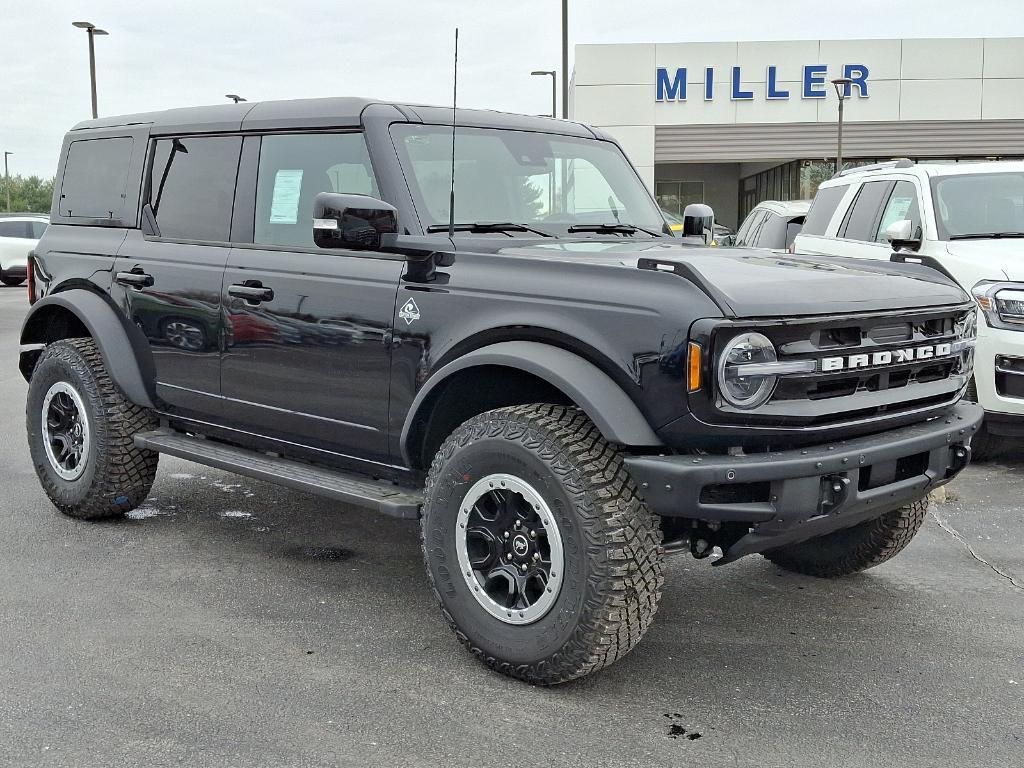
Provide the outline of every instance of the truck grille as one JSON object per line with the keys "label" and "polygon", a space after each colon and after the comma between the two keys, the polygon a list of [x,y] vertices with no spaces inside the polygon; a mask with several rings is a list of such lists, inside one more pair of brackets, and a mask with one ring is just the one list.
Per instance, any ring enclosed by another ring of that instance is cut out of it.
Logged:
{"label": "truck grille", "polygon": [[[808,427],[910,412],[955,402],[968,382],[972,370],[976,312],[971,305],[892,314],[876,314],[758,323],[755,329],[770,338],[777,349],[780,362],[802,362],[814,370],[780,376],[770,401],[754,411],[738,410],[716,397],[715,409],[729,420],[741,418],[745,424],[781,424]],[[716,331],[713,347],[719,351],[740,329],[730,326]]]}

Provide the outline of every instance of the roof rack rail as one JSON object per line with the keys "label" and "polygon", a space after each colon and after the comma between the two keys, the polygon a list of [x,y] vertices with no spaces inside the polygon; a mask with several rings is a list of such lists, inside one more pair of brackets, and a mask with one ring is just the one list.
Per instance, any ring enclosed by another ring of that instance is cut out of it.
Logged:
{"label": "roof rack rail", "polygon": [[867,171],[894,168],[901,169],[911,167],[915,165],[914,161],[908,158],[899,158],[894,160],[854,167],[842,170],[831,178],[836,178],[847,175]]}

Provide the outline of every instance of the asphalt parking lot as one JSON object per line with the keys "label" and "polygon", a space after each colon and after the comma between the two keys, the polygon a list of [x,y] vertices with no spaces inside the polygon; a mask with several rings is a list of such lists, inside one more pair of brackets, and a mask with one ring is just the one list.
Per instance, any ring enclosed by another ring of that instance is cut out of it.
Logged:
{"label": "asphalt parking lot", "polygon": [[425,583],[415,526],[174,459],[163,458],[151,499],[124,521],[91,525],[63,518],[47,502],[31,468],[24,436],[24,382],[17,370],[17,335],[27,304],[23,288],[0,290],[0,435],[6,486],[0,511],[0,766],[552,766],[1020,766],[1024,751],[1024,445],[1008,444],[1001,461],[969,467],[902,557],[865,574],[834,582],[786,574],[757,556],[720,569],[681,556],[669,561],[661,612],[645,641],[626,659],[604,673],[555,689],[532,688],[488,672],[461,649],[444,625]]}

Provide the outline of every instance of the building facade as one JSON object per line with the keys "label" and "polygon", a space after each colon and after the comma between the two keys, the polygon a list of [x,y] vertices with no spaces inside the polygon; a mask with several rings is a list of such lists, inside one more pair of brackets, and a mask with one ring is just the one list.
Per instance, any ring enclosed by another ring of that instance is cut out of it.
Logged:
{"label": "building facade", "polygon": [[838,96],[831,80],[846,77],[852,82],[841,86],[844,98],[843,165],[900,157],[947,162],[969,159],[1024,158],[1024,38],[848,40],[577,45],[570,105],[573,118],[603,128],[618,139],[664,208],[678,214],[689,201],[711,204],[720,222],[734,228],[757,202],[767,199],[811,198],[821,180],[834,174],[837,143]]}

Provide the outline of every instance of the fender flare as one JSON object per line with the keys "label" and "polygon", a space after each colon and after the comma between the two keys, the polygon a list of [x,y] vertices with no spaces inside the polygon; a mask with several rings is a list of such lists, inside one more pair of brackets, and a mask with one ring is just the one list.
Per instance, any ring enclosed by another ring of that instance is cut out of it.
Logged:
{"label": "fender flare", "polygon": [[148,355],[148,347],[140,349],[138,340],[133,340],[116,310],[102,297],[91,290],[76,288],[52,294],[34,303],[23,323],[20,338],[20,367],[27,380],[35,360],[26,361],[26,355],[36,354],[40,345],[47,343],[45,316],[48,308],[59,307],[70,312],[81,321],[98,347],[107,371],[115,383],[132,403],[147,408],[154,408],[154,402],[143,372],[144,367],[152,373],[152,362]]}
{"label": "fender flare", "polygon": [[509,341],[486,346],[471,352],[441,367],[427,380],[415,397],[404,422],[400,442],[403,458],[408,465],[412,466],[409,438],[422,406],[434,391],[448,380],[451,375],[468,368],[483,366],[503,366],[525,371],[554,386],[585,412],[598,428],[604,438],[610,442],[631,446],[655,447],[663,445],[635,403],[618,384],[594,364],[575,354],[551,345],[533,341]]}

